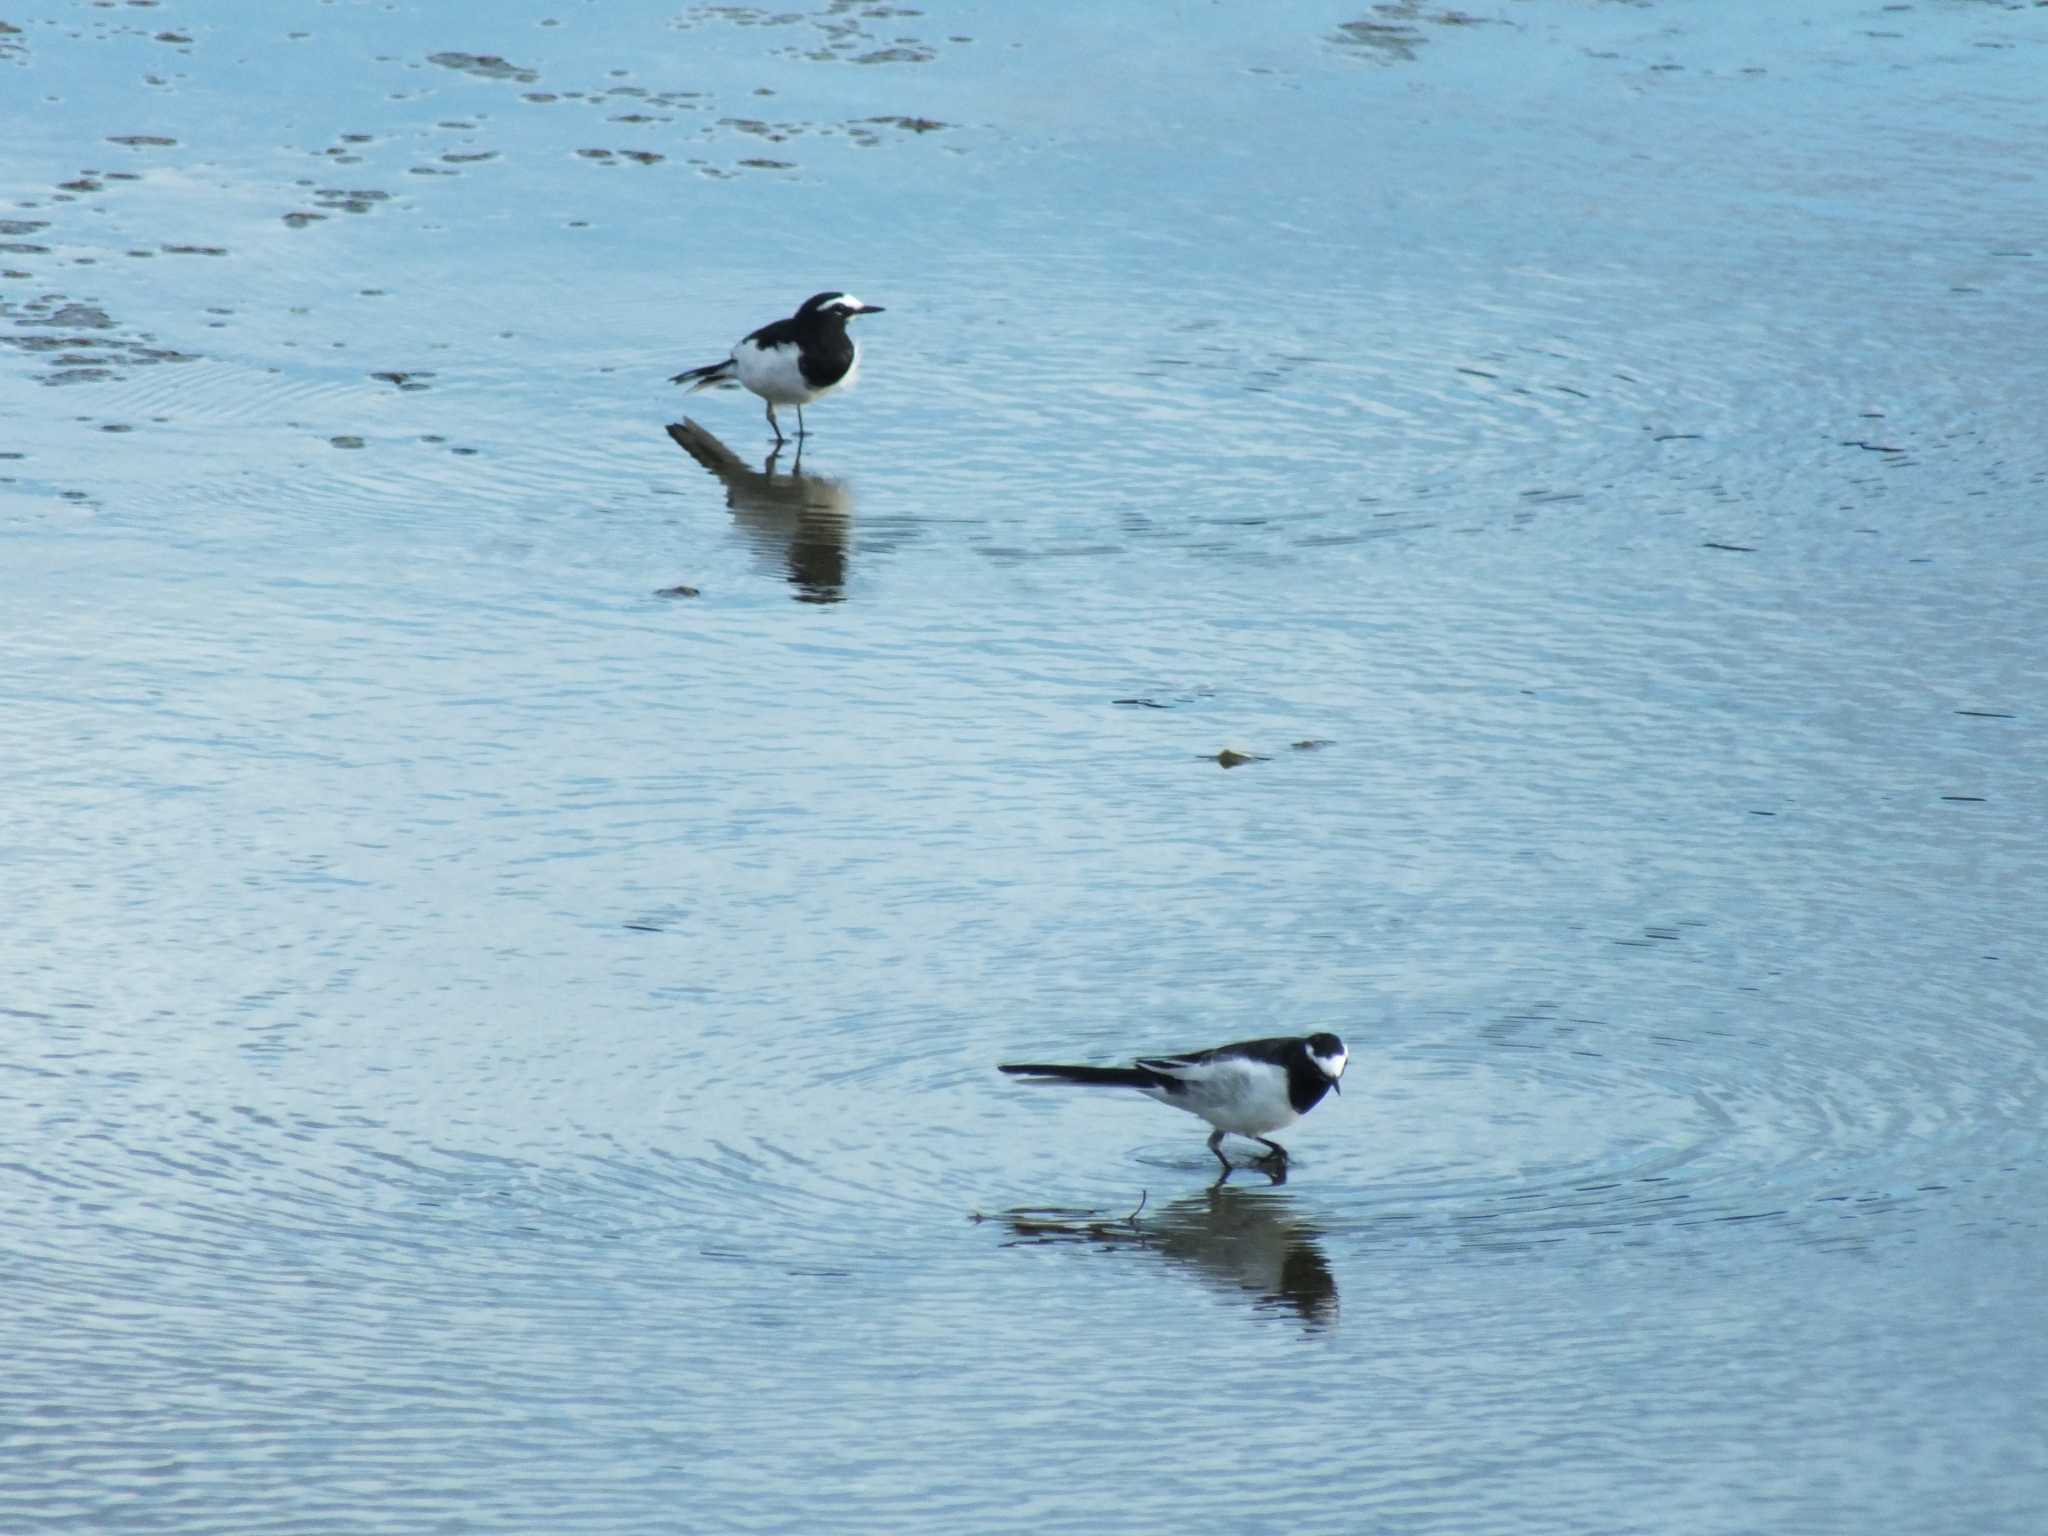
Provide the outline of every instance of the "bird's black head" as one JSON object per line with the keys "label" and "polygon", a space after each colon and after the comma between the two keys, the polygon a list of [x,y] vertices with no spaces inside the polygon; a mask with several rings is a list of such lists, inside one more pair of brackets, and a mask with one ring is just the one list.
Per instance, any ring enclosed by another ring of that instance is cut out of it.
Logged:
{"label": "bird's black head", "polygon": [[1329,1081],[1329,1086],[1341,1092],[1340,1081],[1348,1061],[1348,1053],[1340,1038],[1332,1033],[1320,1032],[1307,1037],[1303,1042],[1309,1060]]}
{"label": "bird's black head", "polygon": [[837,321],[841,323],[855,315],[883,312],[882,307],[868,305],[849,294],[837,291],[828,291],[813,295],[801,305],[795,318],[799,320]]}

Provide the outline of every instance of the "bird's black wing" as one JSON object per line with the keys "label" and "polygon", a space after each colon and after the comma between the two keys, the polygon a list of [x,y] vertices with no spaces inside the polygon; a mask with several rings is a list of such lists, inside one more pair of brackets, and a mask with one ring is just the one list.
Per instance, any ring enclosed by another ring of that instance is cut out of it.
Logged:
{"label": "bird's black wing", "polygon": [[749,334],[744,340],[765,348],[797,345],[799,338],[798,324],[794,318],[786,318],[766,325]]}
{"label": "bird's black wing", "polygon": [[1234,1043],[1171,1056],[1138,1059],[1137,1065],[1152,1070],[1166,1072],[1236,1060],[1285,1064],[1290,1050],[1299,1044],[1297,1037],[1271,1037]]}

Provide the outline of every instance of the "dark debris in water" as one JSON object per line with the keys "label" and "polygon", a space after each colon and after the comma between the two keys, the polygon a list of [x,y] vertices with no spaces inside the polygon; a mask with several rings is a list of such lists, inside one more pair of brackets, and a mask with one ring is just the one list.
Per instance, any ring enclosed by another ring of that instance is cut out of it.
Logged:
{"label": "dark debris in water", "polygon": [[894,127],[920,135],[945,129],[950,125],[937,120],[921,117],[901,115],[885,115],[861,119],[862,122]]}
{"label": "dark debris in water", "polygon": [[851,61],[858,64],[919,63],[928,62],[937,57],[935,50],[916,44],[899,44],[885,48],[874,50],[855,56]]}
{"label": "dark debris in water", "polygon": [[[1341,24],[1330,40],[1349,49],[1361,51],[1384,62],[1411,62],[1426,39],[1419,28],[1392,22],[1358,20]],[[1380,9],[1403,15],[1402,7],[1386,6]],[[1405,14],[1414,14],[1411,6]]]}
{"label": "dark debris in water", "polygon": [[428,62],[445,68],[490,80],[508,80],[526,84],[536,83],[539,78],[538,72],[517,66],[500,56],[492,54],[477,55],[456,51],[447,51],[429,55]]}
{"label": "dark debris in water", "polygon": [[679,584],[668,588],[658,589],[654,595],[662,598],[681,599],[694,598],[701,595],[699,588],[685,584]]}
{"label": "dark debris in water", "polygon": [[378,189],[346,189],[324,188],[315,192],[316,206],[357,214],[369,212],[374,205],[390,200],[392,194]]}
{"label": "dark debris in water", "polygon": [[1115,705],[1165,710],[1198,703],[1213,696],[1214,690],[1210,688],[1196,688],[1172,694],[1167,700],[1151,695],[1138,695],[1116,698],[1110,701]]}
{"label": "dark debris in water", "polygon": [[436,377],[433,372],[379,371],[369,375],[374,380],[391,383],[402,391],[413,392],[425,390],[430,386],[423,381]]}
{"label": "dark debris in water", "polygon": [[775,143],[781,143],[802,133],[805,127],[799,124],[777,124],[755,119],[728,117],[719,120],[718,126],[728,128]]}
{"label": "dark debris in water", "polygon": [[[1149,1201],[1149,1191],[1141,1191],[1135,1207],[1126,1215],[1117,1218],[1097,1209],[1062,1207],[1018,1207],[1004,1214],[1017,1243],[1061,1242],[1078,1240],[1116,1242],[1147,1238],[1137,1223]],[[977,1210],[967,1218],[978,1226],[990,1219]]]}
{"label": "dark debris in water", "polygon": [[1257,754],[1246,753],[1226,748],[1215,755],[1213,760],[1226,769],[1231,769],[1248,763],[1270,761],[1267,757]]}

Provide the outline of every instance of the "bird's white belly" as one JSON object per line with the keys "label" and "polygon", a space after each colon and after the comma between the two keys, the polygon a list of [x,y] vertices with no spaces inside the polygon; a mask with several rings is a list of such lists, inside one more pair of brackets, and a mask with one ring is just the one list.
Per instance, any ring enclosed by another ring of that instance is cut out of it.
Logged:
{"label": "bird's white belly", "polygon": [[1276,1081],[1271,1075],[1233,1065],[1193,1076],[1185,1093],[1172,1093],[1163,1089],[1141,1089],[1156,1100],[1199,1116],[1221,1131],[1248,1136],[1260,1136],[1296,1123],[1300,1118],[1287,1095],[1284,1078]]}
{"label": "bird's white belly", "polygon": [[1284,1101],[1277,1106],[1270,1101],[1258,1102],[1246,1100],[1231,1103],[1221,1109],[1190,1106],[1219,1130],[1246,1136],[1261,1136],[1293,1124],[1301,1117]]}
{"label": "bird's white belly", "polygon": [[803,405],[851,385],[858,374],[859,356],[857,347],[853,362],[841,379],[823,388],[812,385],[802,375],[797,344],[763,347],[751,341],[741,341],[732,352],[739,382],[755,394],[776,405]]}

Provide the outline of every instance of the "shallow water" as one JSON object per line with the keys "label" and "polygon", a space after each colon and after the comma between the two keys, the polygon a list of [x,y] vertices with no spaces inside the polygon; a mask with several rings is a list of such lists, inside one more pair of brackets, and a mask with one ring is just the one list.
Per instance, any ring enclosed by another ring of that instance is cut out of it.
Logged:
{"label": "shallow water", "polygon": [[[487,20],[364,5],[40,4],[0,31],[11,124],[0,172],[0,511],[12,597],[0,629],[0,842],[13,896],[0,995],[0,1527],[13,1531],[815,1530],[2032,1531],[2048,1487],[2042,897],[2048,840],[2042,694],[2048,8],[1975,4],[1379,9],[499,6]],[[1025,1091],[991,1071],[1000,1058],[1097,1060],[1311,1027],[1345,1034],[1347,1090],[1289,1133],[1293,1177],[1211,1190],[1201,1125],[1142,1101]],[[662,381],[825,285],[874,302],[861,389],[815,407],[799,476],[745,395],[679,396]]]}

